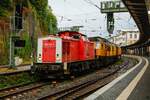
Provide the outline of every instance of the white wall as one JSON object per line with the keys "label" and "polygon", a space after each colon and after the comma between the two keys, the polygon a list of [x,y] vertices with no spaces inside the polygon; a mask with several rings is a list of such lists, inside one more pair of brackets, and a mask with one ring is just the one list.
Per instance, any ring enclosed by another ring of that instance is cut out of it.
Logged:
{"label": "white wall", "polygon": [[[125,30],[122,31],[121,29],[120,33],[115,36],[111,37],[109,40],[112,42],[121,46],[129,45],[135,43],[139,38],[139,33],[140,32],[136,31],[132,30],[134,31],[130,30],[129,31],[127,30],[123,31]],[[130,33],[132,36],[133,37],[130,37]],[[136,37],[135,39],[135,35],[136,33]],[[112,41],[113,40],[115,41]]]}

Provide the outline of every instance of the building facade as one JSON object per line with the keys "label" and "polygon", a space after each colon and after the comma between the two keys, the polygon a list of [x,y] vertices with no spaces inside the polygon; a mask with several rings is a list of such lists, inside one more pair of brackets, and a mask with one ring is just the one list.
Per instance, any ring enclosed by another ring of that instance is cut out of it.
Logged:
{"label": "building facade", "polygon": [[119,30],[117,35],[113,36],[107,39],[109,40],[109,41],[114,43],[120,46],[124,46],[134,44],[138,39],[139,41],[139,36],[140,34],[138,30]]}

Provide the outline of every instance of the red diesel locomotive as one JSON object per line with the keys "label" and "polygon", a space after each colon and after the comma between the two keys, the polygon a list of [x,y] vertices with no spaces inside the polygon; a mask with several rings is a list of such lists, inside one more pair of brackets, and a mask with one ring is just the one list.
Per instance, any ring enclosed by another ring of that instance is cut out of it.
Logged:
{"label": "red diesel locomotive", "polygon": [[38,38],[37,51],[36,62],[35,60],[32,67],[31,65],[31,69],[32,73],[36,73],[40,75],[42,76],[40,77],[52,78],[59,77],[63,77],[66,75],[70,75],[82,73],[83,71],[87,71],[91,70],[95,68],[99,68],[101,64],[102,66],[103,65],[107,63],[102,64],[102,63],[106,61],[101,62],[100,58],[96,57],[95,52],[96,50],[95,43],[91,41],[89,41],[87,37],[81,33],[77,32],[69,31],[63,31],[65,32],[60,32],[56,35],[58,36],[50,36]]}
{"label": "red diesel locomotive", "polygon": [[88,62],[92,63],[94,60],[95,56],[94,47],[94,43],[89,41],[87,37],[84,35],[78,32],[72,32],[66,31],[64,32],[60,32],[59,31],[58,36],[54,36],[42,37],[38,39],[38,43],[36,60],[31,68],[32,72],[37,73],[43,76],[43,75],[47,77],[51,78],[59,76],[66,74],[71,74],[79,72],[83,70],[86,70],[90,68],[85,67],[85,64]]}

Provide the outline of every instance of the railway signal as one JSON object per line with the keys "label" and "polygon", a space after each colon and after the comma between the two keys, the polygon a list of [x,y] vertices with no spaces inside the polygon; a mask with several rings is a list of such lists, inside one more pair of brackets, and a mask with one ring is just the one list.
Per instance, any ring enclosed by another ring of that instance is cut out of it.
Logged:
{"label": "railway signal", "polygon": [[21,40],[19,39],[20,40],[15,40],[14,42],[14,46],[17,47],[25,47],[25,40]]}
{"label": "railway signal", "polygon": [[24,47],[25,45],[25,41],[20,39],[19,32],[20,34],[23,29],[23,19],[22,21],[23,8],[22,4],[18,3],[20,4],[16,4],[15,12],[14,16],[11,16],[10,19],[11,25],[10,23],[11,29],[10,44],[10,57],[9,61],[10,59],[9,63],[11,68],[15,68],[15,61],[14,57],[15,53],[14,55],[15,51],[15,48],[18,47]]}
{"label": "railway signal", "polygon": [[14,58],[15,52],[15,48],[18,48],[25,47],[25,40],[21,40],[19,36],[12,36],[10,39],[10,66],[11,68],[15,67],[15,62]]}
{"label": "railway signal", "polygon": [[17,4],[16,6],[15,17],[15,29],[19,30],[17,29],[22,29],[23,28],[22,25],[23,27],[22,22],[22,16],[23,8],[21,4]]}
{"label": "railway signal", "polygon": [[107,15],[107,29],[110,35],[111,33],[112,35],[114,28],[114,17],[113,13],[128,12],[128,11],[121,1],[105,1],[101,2],[101,6],[100,10],[101,8],[101,13],[106,13]]}

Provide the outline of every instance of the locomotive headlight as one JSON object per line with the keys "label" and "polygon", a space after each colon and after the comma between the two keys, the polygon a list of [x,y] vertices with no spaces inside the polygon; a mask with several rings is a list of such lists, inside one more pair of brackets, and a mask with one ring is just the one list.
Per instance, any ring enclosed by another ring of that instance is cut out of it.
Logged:
{"label": "locomotive headlight", "polygon": [[57,61],[61,61],[61,59],[60,58],[56,58]]}
{"label": "locomotive headlight", "polygon": [[40,62],[42,60],[41,55],[42,54],[39,54],[38,59]]}
{"label": "locomotive headlight", "polygon": [[56,54],[56,61],[61,61],[61,59],[59,54]]}
{"label": "locomotive headlight", "polygon": [[59,59],[59,54],[56,54],[56,60]]}
{"label": "locomotive headlight", "polygon": [[59,57],[59,54],[56,54],[57,57]]}

